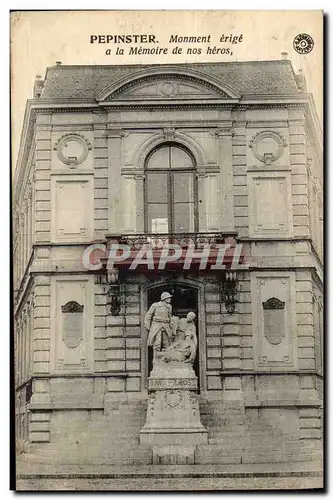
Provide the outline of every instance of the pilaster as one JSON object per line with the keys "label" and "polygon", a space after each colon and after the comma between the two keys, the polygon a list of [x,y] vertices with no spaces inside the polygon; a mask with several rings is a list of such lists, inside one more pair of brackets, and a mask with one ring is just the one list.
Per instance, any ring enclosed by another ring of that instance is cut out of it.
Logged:
{"label": "pilaster", "polygon": [[108,147],[108,156],[109,160],[108,165],[108,180],[109,192],[108,190],[109,209],[108,213],[109,225],[108,230],[109,234],[122,234],[122,185],[121,170],[123,165],[122,150],[122,143],[123,133],[121,129],[107,129]]}
{"label": "pilaster", "polygon": [[106,123],[103,122],[106,118],[105,113],[94,113],[94,158],[94,236],[96,240],[103,239],[108,231],[108,174],[108,140],[106,136]]}
{"label": "pilaster", "polygon": [[224,231],[234,231],[234,217],[233,194],[233,164],[232,160],[233,148],[232,130],[220,128],[215,131],[215,135],[218,146],[218,153],[220,169],[219,180],[220,201],[221,213],[221,226]]}
{"label": "pilaster", "polygon": [[52,127],[51,122],[52,115],[50,114],[41,114],[37,115],[36,124],[36,156],[35,179],[35,197],[36,201],[35,220],[35,239],[37,243],[50,243],[51,205],[51,188],[50,184],[51,162],[51,131]]}

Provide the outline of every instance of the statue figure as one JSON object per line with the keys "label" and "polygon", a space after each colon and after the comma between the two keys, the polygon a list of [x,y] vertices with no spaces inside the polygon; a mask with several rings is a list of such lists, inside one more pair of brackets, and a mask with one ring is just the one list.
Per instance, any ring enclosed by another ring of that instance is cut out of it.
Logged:
{"label": "statue figure", "polygon": [[148,340],[148,345],[153,347],[154,353],[154,358],[157,351],[163,351],[172,343],[172,311],[171,300],[172,296],[167,292],[162,292],[160,301],[152,304],[146,314],[144,322],[145,328],[149,331]]}
{"label": "statue figure", "polygon": [[177,332],[179,321],[179,317],[177,316],[172,316],[171,321],[172,340],[173,343],[176,340],[177,336]]}
{"label": "statue figure", "polygon": [[177,339],[162,353],[158,353],[158,359],[165,362],[175,361],[179,361],[193,364],[196,355],[197,343],[196,328],[194,322],[196,316],[194,312],[189,312],[186,318],[183,318],[178,321],[177,332]]}

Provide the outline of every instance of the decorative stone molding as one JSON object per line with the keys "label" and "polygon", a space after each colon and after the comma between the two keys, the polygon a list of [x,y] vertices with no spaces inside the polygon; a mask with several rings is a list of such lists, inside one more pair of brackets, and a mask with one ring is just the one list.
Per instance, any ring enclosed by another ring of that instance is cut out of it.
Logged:
{"label": "decorative stone molding", "polygon": [[176,146],[177,144],[184,146],[192,153],[197,167],[208,165],[208,161],[201,145],[191,136],[183,132],[178,131],[173,128],[166,128],[162,131],[154,134],[144,141],[134,153],[131,162],[132,165],[136,165],[136,170],[144,171],[145,162],[148,155],[154,148],[164,144],[166,140],[174,140]]}
{"label": "decorative stone molding", "polygon": [[173,81],[165,81],[167,82],[162,82],[158,87],[158,92],[162,95],[166,97],[170,97],[175,95],[179,92],[178,91],[179,88],[177,83]]}
{"label": "decorative stone molding", "polygon": [[145,175],[144,172],[135,172],[134,177],[135,180],[138,181],[143,181],[145,179]]}
{"label": "decorative stone molding", "polygon": [[319,182],[318,177],[314,176],[312,179],[313,186],[313,190],[315,194],[316,194],[322,190],[320,190],[320,186]]}
{"label": "decorative stone molding", "polygon": [[318,307],[319,311],[322,311],[323,309],[323,298],[322,296],[318,296]]}
{"label": "decorative stone molding", "polygon": [[13,223],[14,241],[18,237],[20,229],[20,214],[18,209],[17,208],[13,208]]}
{"label": "decorative stone molding", "polygon": [[[61,162],[72,167],[74,167],[80,164],[85,161],[87,157],[90,149],[92,151],[92,146],[90,142],[82,135],[78,133],[73,132],[73,133],[66,134],[60,137],[56,142],[53,149],[57,151],[57,154]],[[81,152],[78,157],[76,156],[70,156],[66,155],[65,149],[70,142],[74,142],[78,144],[81,149]]]}
{"label": "decorative stone molding", "polygon": [[[268,130],[266,131],[261,131],[254,135],[249,145],[252,150],[255,157],[260,161],[268,165],[277,160],[282,156],[284,148],[287,146],[286,140],[284,138],[280,133],[273,131]],[[267,152],[261,151],[261,145],[267,138],[275,142],[275,147],[272,143],[272,150]]]}
{"label": "decorative stone molding", "polygon": [[129,135],[129,132],[125,132],[124,130],[116,128],[108,128],[105,133],[106,137],[109,138],[122,138]]}
{"label": "decorative stone molding", "polygon": [[56,364],[58,368],[63,368],[64,363],[64,359],[63,358],[59,358],[58,357],[57,362]]}
{"label": "decorative stone molding", "polygon": [[238,277],[236,272],[230,271],[232,272],[226,272],[224,277],[224,281],[222,281],[221,286],[221,294],[222,302],[224,302],[226,310],[228,314],[233,314],[235,311],[237,299],[236,298],[238,286]]}
{"label": "decorative stone molding", "polygon": [[35,297],[33,292],[32,292],[27,300],[26,304],[28,309],[28,314],[30,315],[32,313],[35,303]]}
{"label": "decorative stone molding", "polygon": [[274,297],[273,297],[264,302],[263,303],[263,308],[264,310],[279,309],[284,309],[285,305],[285,303]]}
{"label": "decorative stone molding", "polygon": [[101,285],[105,294],[107,295],[107,304],[110,308],[110,312],[112,316],[118,316],[120,313],[122,301],[121,290],[121,286],[119,278],[119,269],[115,268],[109,271],[106,268],[106,260],[101,272],[97,274],[97,283]]}
{"label": "decorative stone molding", "polygon": [[307,157],[306,160],[306,168],[308,176],[311,176],[312,174],[312,159],[311,157]]}
{"label": "decorative stone molding", "polygon": [[23,211],[21,211],[19,215],[18,222],[19,227],[21,231],[23,231],[24,225],[24,220],[25,212]]}
{"label": "decorative stone molding", "polygon": [[312,298],[312,302],[313,304],[317,304],[318,310],[321,311],[323,310],[323,297],[320,295],[318,295],[314,292],[313,291]]}
{"label": "decorative stone molding", "polygon": [[175,138],[175,128],[167,128],[163,129],[163,134],[165,139],[167,140],[171,140]]}
{"label": "decorative stone molding", "polygon": [[13,207],[13,219],[16,223],[18,221],[19,217],[19,211],[18,207]]}
{"label": "decorative stone molding", "polygon": [[77,312],[82,313],[84,308],[84,306],[79,304],[75,301],[71,301],[62,306],[61,308],[63,313],[73,313]]}
{"label": "decorative stone molding", "polygon": [[234,135],[234,134],[230,128],[218,128],[214,130],[210,133],[216,138],[227,137],[233,137]]}
{"label": "decorative stone molding", "polygon": [[29,181],[27,184],[26,190],[26,194],[27,198],[29,201],[30,203],[32,199],[33,188],[32,181]]}
{"label": "decorative stone molding", "polygon": [[154,82],[158,83],[162,80],[161,84],[158,88],[159,92],[165,97],[173,97],[177,92],[177,82],[186,82],[199,84],[216,93],[216,95],[226,99],[239,99],[241,96],[231,87],[225,83],[222,84],[218,78],[193,70],[186,70],[172,66],[165,66],[154,69],[147,69],[136,72],[119,79],[114,83],[105,88],[101,93],[95,97],[98,102],[110,100],[115,98],[132,87],[145,83],[149,84]]}
{"label": "decorative stone molding", "polygon": [[183,400],[183,396],[180,390],[167,390],[169,391],[165,391],[165,404],[170,407],[173,408],[177,407]]}
{"label": "decorative stone molding", "polygon": [[26,214],[28,209],[29,205],[28,197],[25,197],[23,200],[22,205],[22,209],[23,209],[25,214]]}

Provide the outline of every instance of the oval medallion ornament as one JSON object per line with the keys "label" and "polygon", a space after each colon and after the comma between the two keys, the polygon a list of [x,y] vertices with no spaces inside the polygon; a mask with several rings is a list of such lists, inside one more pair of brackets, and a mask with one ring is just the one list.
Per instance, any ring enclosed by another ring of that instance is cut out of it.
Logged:
{"label": "oval medallion ornament", "polygon": [[249,145],[250,148],[252,148],[253,153],[256,158],[267,165],[269,165],[281,157],[283,153],[284,148],[287,144],[283,136],[277,132],[266,130],[268,131],[262,131],[256,134],[252,139]]}
{"label": "oval medallion ornament", "polygon": [[174,96],[174,95],[178,93],[178,86],[175,82],[168,81],[161,83],[159,86],[159,91],[163,96],[168,97]]}
{"label": "oval medallion ornament", "polygon": [[78,346],[81,342],[83,338],[83,312],[84,306],[79,304],[75,301],[71,301],[62,306],[62,315],[63,319],[62,326],[62,337],[63,341],[68,348],[74,348]]}
{"label": "oval medallion ornament", "polygon": [[65,164],[73,167],[81,163],[86,160],[89,151],[92,147],[89,141],[83,136],[77,133],[71,133],[63,136],[55,143],[54,148],[57,152],[59,158],[61,162]]}

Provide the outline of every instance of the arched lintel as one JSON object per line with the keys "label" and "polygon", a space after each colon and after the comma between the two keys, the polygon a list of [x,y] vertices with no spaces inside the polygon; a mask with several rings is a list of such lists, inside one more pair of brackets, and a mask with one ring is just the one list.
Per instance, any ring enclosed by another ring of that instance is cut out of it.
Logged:
{"label": "arched lintel", "polygon": [[164,65],[166,66],[159,66],[155,68],[149,68],[131,73],[120,79],[108,86],[96,96],[96,101],[101,102],[106,101],[110,96],[116,92],[118,94],[122,87],[147,79],[147,82],[157,76],[165,76],[167,79],[173,76],[178,78],[185,77],[191,77],[204,85],[209,85],[215,87],[217,92],[221,92],[227,94],[230,99],[240,99],[241,95],[228,85],[215,77],[207,74],[200,71],[191,69],[177,68],[174,66]]}
{"label": "arched lintel", "polygon": [[178,285],[196,289],[198,291],[204,291],[205,284],[205,280],[187,278],[180,276],[176,278],[172,279],[167,279],[162,277],[158,280],[153,282],[148,280],[142,284],[142,290],[145,291],[163,286]]}
{"label": "arched lintel", "polygon": [[171,142],[176,145],[178,144],[183,146],[188,149],[193,156],[197,167],[207,165],[207,160],[203,149],[192,137],[182,132],[175,131],[174,137],[171,139],[167,139],[162,132],[152,135],[144,142],[141,145],[135,154],[132,164],[137,166],[138,169],[143,170],[147,156],[152,150],[167,143]]}

